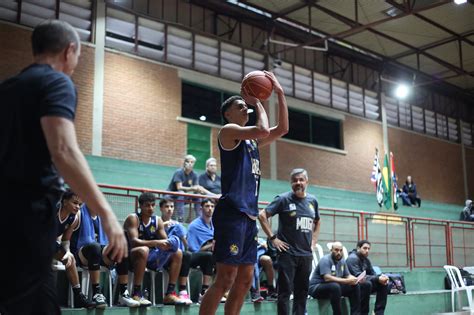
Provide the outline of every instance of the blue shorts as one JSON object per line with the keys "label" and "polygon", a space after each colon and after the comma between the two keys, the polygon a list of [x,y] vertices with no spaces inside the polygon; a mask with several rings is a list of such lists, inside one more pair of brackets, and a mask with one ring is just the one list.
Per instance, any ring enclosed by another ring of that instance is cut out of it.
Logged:
{"label": "blue shorts", "polygon": [[173,254],[179,249],[180,245],[180,241],[178,237],[174,236],[169,236],[168,241],[171,245],[169,250],[163,250],[158,248],[150,249],[147,261],[147,268],[155,271],[163,269],[164,266],[168,261],[172,254]]}
{"label": "blue shorts", "polygon": [[212,219],[214,227],[214,237],[215,241],[214,254],[216,261],[220,263],[240,265],[241,264],[255,264],[257,260],[257,245],[258,247],[257,236],[258,231],[255,220],[250,219],[246,214],[238,210],[226,207],[224,202],[220,202],[217,206]]}

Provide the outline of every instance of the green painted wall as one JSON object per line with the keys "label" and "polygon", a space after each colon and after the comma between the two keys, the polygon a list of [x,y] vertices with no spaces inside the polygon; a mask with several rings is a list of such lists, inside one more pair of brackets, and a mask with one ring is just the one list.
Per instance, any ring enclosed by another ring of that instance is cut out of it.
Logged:
{"label": "green painted wall", "polygon": [[[99,183],[135,187],[166,190],[170,180],[174,172],[179,166],[171,167],[139,162],[92,156],[86,156],[95,177]],[[308,190],[317,197],[321,207],[357,210],[371,212],[377,212],[379,208],[375,200],[375,194],[356,192],[311,185]],[[433,218],[455,220],[459,218],[459,214],[463,207],[462,205],[444,204],[423,200],[422,208],[400,207],[397,213],[401,215]],[[275,181],[263,179],[261,184],[260,201],[271,201],[278,194],[290,189],[289,183],[284,181]],[[204,172],[204,168],[200,169],[196,168],[198,174]]]}

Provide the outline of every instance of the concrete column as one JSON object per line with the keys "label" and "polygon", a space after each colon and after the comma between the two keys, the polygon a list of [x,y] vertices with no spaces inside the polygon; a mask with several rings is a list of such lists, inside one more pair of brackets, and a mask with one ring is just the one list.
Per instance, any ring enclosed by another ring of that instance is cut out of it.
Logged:
{"label": "concrete column", "polygon": [[102,143],[103,121],[104,76],[105,43],[106,21],[106,8],[104,0],[97,0],[96,3],[95,46],[94,77],[93,102],[92,134],[92,155],[101,156],[102,154]]}

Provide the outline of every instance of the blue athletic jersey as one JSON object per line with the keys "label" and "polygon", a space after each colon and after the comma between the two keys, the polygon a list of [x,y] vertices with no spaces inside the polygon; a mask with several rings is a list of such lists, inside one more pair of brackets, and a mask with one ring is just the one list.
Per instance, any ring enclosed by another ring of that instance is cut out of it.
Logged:
{"label": "blue athletic jersey", "polygon": [[260,170],[260,162],[257,140],[241,140],[237,146],[230,150],[224,149],[218,140],[221,160],[221,176],[222,196],[219,201],[224,203],[252,217],[258,216],[258,199],[261,173]]}
{"label": "blue athletic jersey", "polygon": [[143,222],[140,214],[137,215],[137,216],[139,220],[139,226],[138,230],[139,236],[138,238],[142,240],[154,240],[158,239],[156,232],[158,228],[157,221],[158,223],[158,217],[155,215],[151,216],[150,221],[146,226]]}
{"label": "blue athletic jersey", "polygon": [[60,216],[60,211],[58,211],[57,216],[57,236],[58,236],[62,235],[67,228],[73,223],[76,217],[76,215],[71,213],[64,221],[61,221]]}

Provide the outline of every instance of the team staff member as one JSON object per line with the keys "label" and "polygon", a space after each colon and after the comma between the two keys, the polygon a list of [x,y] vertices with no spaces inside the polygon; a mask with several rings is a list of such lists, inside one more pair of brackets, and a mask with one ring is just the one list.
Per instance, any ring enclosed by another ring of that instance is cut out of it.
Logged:
{"label": "team staff member", "polygon": [[[105,198],[96,185],[86,161],[78,146],[74,124],[77,96],[71,77],[77,65],[80,54],[80,39],[75,29],[67,22],[52,20],[40,24],[34,29],[31,39],[34,63],[15,76],[0,83],[0,198],[1,202],[0,239],[4,240],[1,250],[6,253],[17,253],[20,245],[21,254],[0,260],[0,268],[4,285],[0,287],[0,314],[60,314],[51,266],[55,246],[57,205],[64,190],[64,180],[90,207],[92,212],[101,216],[109,242],[107,253],[112,260],[119,261],[127,254],[127,246],[123,231]],[[11,224],[20,221],[21,225]],[[15,241],[10,241],[14,235]]]}
{"label": "team staff member", "polygon": [[[312,195],[305,192],[308,184],[308,175],[306,170],[299,168],[293,170],[290,175],[292,191],[278,195],[267,208],[260,212],[259,219],[263,230],[278,251],[278,282],[277,286],[278,294],[278,315],[289,315],[289,300],[291,293],[294,293],[292,315],[305,315],[309,283],[309,278],[312,265],[312,249],[316,244],[319,236],[320,222],[317,199]],[[278,213],[279,221],[277,234],[273,235],[268,219]]]}

